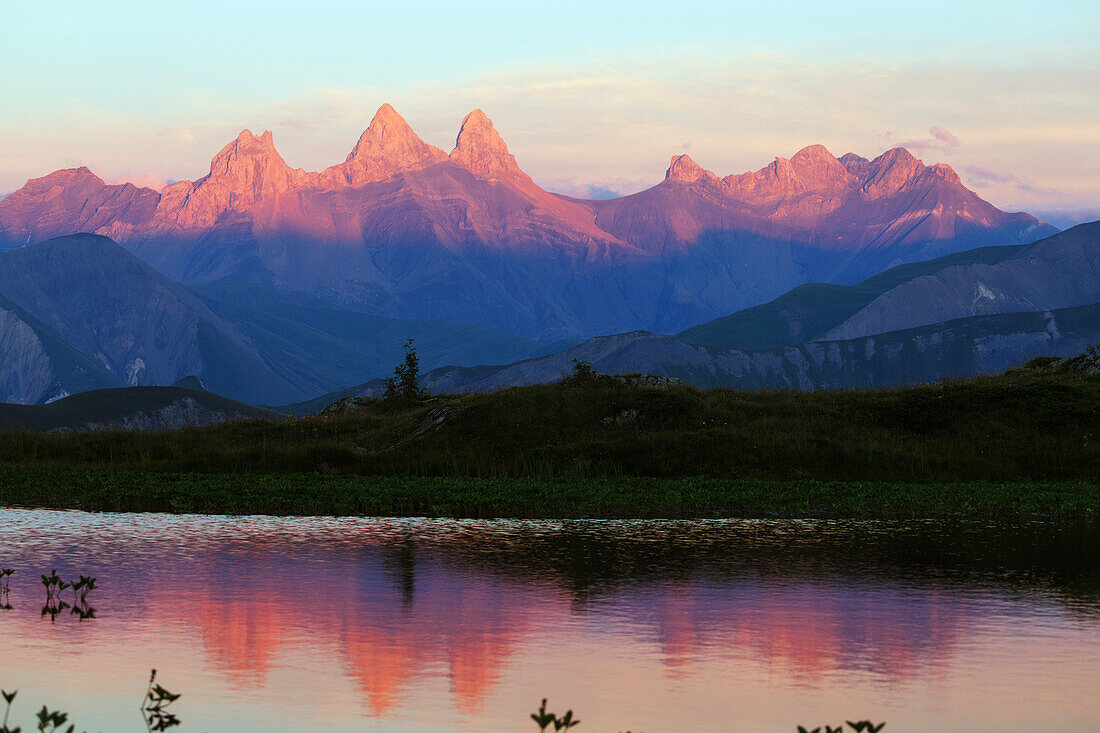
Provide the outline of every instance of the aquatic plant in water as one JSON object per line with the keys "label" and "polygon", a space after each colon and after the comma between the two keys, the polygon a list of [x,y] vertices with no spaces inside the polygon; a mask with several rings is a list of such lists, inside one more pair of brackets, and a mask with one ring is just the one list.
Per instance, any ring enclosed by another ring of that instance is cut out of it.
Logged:
{"label": "aquatic plant in water", "polygon": [[49,615],[51,622],[55,621],[57,616],[66,608],[70,607],[68,603],[64,602],[61,598],[61,591],[70,586],[59,578],[54,569],[49,576],[41,575],[41,581],[46,591],[46,600],[41,612],[42,617]]}
{"label": "aquatic plant in water", "polygon": [[[564,716],[559,717],[553,713],[546,710],[547,700],[544,698],[539,709],[530,715],[541,731],[546,731],[551,724],[555,731],[567,730],[579,724],[581,720],[573,718],[573,710],[568,710]],[[846,721],[855,733],[879,733],[886,726],[885,722],[876,724],[871,721],[867,720],[858,722]],[[798,733],[844,733],[844,725],[833,727],[828,725],[820,726],[810,729],[801,725],[797,726]]]}
{"label": "aquatic plant in water", "polygon": [[552,713],[546,711],[547,700],[544,698],[540,707],[536,713],[532,713],[530,717],[534,720],[541,730],[545,731],[549,725],[553,725],[555,731],[567,730],[579,724],[579,719],[573,720],[573,710],[568,710],[564,716],[559,717]]}
{"label": "aquatic plant in water", "polygon": [[180,725],[180,721],[176,715],[166,709],[179,698],[180,694],[171,692],[156,682],[157,671],[153,668],[146,693],[142,701],[140,709],[148,731],[164,731]]}
{"label": "aquatic plant in water", "polygon": [[[94,577],[80,575],[78,580],[67,583],[58,576],[56,570],[52,570],[50,575],[41,575],[41,581],[47,593],[46,602],[42,609],[41,616],[49,615],[52,622],[66,608],[72,608],[71,615],[77,615],[81,621],[95,617],[95,609],[91,607],[87,599],[88,593],[97,588],[96,581]],[[71,605],[61,599],[61,593],[70,588],[73,595],[73,601]]]}
{"label": "aquatic plant in water", "polygon": [[14,573],[14,569],[4,568],[0,570],[0,610],[12,610],[9,600],[10,592],[10,576]]}
{"label": "aquatic plant in water", "polygon": [[73,605],[71,613],[78,616],[81,621],[86,619],[95,618],[95,608],[91,607],[87,599],[88,593],[97,588],[96,578],[80,575],[78,581],[74,581],[71,585],[73,592]]}
{"label": "aquatic plant in water", "polygon": [[[54,733],[61,730],[61,728],[68,720],[69,714],[59,710],[50,710],[44,705],[36,715],[38,723],[36,729],[42,733]],[[0,694],[5,702],[5,708],[2,725],[0,725],[0,733],[21,733],[22,727],[9,727],[9,718],[12,704],[18,693],[17,689],[11,692],[0,690]],[[71,723],[64,731],[64,733],[75,733],[75,726]]]}
{"label": "aquatic plant in water", "polygon": [[17,690],[10,692],[10,693],[5,690],[0,690],[0,694],[3,698],[5,703],[5,708],[3,722],[0,726],[0,733],[19,733],[20,729],[18,727],[14,729],[9,729],[8,722],[11,705],[18,692]]}
{"label": "aquatic plant in water", "polygon": [[[54,733],[60,729],[68,720],[68,714],[59,710],[51,711],[44,705],[37,715],[38,723],[37,730],[43,733]],[[74,733],[75,729],[74,725],[70,724],[65,730],[65,733]]]}
{"label": "aquatic plant in water", "polygon": [[[177,716],[166,709],[182,695],[173,693],[156,683],[156,669],[151,672],[149,684],[140,707],[142,718],[149,732],[166,730],[178,726],[181,722]],[[69,724],[67,728],[62,728],[68,720],[69,714],[59,710],[50,710],[45,704],[37,714],[37,730],[41,733],[76,733],[75,725]],[[22,733],[22,727],[9,727],[9,720],[12,704],[18,693],[17,689],[13,691],[0,690],[5,706],[3,721],[0,725],[0,733]]]}

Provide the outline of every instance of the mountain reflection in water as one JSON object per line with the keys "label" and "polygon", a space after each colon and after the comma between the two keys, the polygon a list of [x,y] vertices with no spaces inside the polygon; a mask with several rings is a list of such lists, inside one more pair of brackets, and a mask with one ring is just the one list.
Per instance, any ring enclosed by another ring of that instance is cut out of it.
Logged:
{"label": "mountain reflection in water", "polygon": [[[24,698],[80,710],[65,697],[75,690],[96,720],[77,715],[80,726],[129,730],[133,692],[121,683],[138,670],[158,666],[167,685],[185,693],[180,710],[186,730],[231,731],[244,720],[270,730],[522,730],[541,697],[579,712],[586,730],[722,730],[732,708],[743,722],[779,731],[861,715],[887,720],[900,731],[934,720],[938,730],[960,730],[983,721],[1011,731],[1053,714],[1066,730],[1085,730],[1099,720],[1100,534],[1093,523],[867,522],[826,521],[566,522],[234,518],[110,515],[2,510],[3,564],[20,569],[11,581],[13,610],[0,617],[10,654],[0,675],[4,688],[25,686]],[[29,609],[38,599],[37,573],[55,567],[64,576],[90,572],[98,577],[97,618],[78,624],[61,616],[48,630]],[[87,679],[70,679],[58,667],[108,671]]]}

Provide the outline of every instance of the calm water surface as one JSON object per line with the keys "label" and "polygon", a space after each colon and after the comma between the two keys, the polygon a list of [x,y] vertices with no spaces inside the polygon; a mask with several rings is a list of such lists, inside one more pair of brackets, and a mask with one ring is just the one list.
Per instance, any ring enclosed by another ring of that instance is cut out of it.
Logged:
{"label": "calm water surface", "polygon": [[[43,702],[74,712],[78,728],[109,733],[145,730],[136,711],[151,666],[181,698],[182,731],[535,731],[528,717],[543,696],[558,713],[571,706],[583,721],[577,731],[793,731],[797,723],[834,724],[856,716],[888,721],[887,731],[1095,731],[1100,729],[1100,531],[1095,523],[852,522],[838,521],[541,522],[404,519],[224,518],[0,510],[0,566],[13,567],[10,610],[0,612],[0,687],[21,689],[15,713],[24,724]],[[95,619],[40,616],[44,593],[37,576],[54,568],[65,578],[81,573],[98,576]]]}

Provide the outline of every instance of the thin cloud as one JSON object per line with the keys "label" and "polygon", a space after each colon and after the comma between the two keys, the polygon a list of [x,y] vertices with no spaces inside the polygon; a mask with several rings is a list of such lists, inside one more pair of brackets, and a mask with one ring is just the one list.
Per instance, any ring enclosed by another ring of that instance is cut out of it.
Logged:
{"label": "thin cloud", "polygon": [[194,131],[189,128],[183,127],[166,127],[161,130],[161,135],[166,142],[173,143],[186,143],[195,141],[196,137]]}
{"label": "thin cloud", "polygon": [[[916,150],[951,150],[959,147],[961,143],[957,136],[946,129],[936,126],[931,126],[928,137],[910,139],[899,142],[898,146]],[[891,140],[894,133],[888,132],[883,136]]]}
{"label": "thin cloud", "polygon": [[1035,216],[1046,222],[1062,229],[1067,229],[1078,224],[1092,222],[1100,220],[1100,207],[1079,209],[1057,209],[1049,210],[1041,209],[1033,212]]}
{"label": "thin cloud", "polygon": [[1014,188],[1020,192],[1044,196],[1055,196],[1062,193],[1052,188],[1037,186],[1014,174],[1010,174],[994,171],[978,165],[969,165],[963,168],[968,184],[978,188],[987,188],[995,186],[1005,186]]}
{"label": "thin cloud", "polygon": [[980,166],[974,165],[964,167],[968,180],[978,185],[987,185],[993,183],[1000,183],[1015,182],[1015,176],[996,172]]}
{"label": "thin cloud", "polygon": [[934,139],[944,144],[944,146],[951,148],[957,148],[960,144],[959,139],[949,131],[943,128],[932,126],[929,131]]}
{"label": "thin cloud", "polygon": [[278,101],[269,105],[264,112],[264,117],[271,120],[271,125],[276,128],[303,131],[310,131],[329,127],[335,122],[356,120],[365,125],[374,111],[364,106],[365,98],[369,100],[369,95],[353,91],[326,89],[303,97]]}

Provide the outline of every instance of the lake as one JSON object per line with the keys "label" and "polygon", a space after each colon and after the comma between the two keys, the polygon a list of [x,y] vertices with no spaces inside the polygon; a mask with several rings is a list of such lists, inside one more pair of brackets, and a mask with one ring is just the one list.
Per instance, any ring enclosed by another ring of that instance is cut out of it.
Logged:
{"label": "lake", "polygon": [[[0,567],[13,567],[8,609],[0,613],[0,688],[20,690],[12,717],[26,729],[42,704],[70,711],[79,731],[145,731],[137,709],[152,667],[165,687],[184,695],[173,707],[184,722],[179,731],[537,731],[529,716],[546,696],[552,711],[575,710],[585,731],[779,731],[867,718],[888,723],[884,731],[1095,731],[1100,728],[1100,529],[1095,521],[472,521],[425,519],[240,518],[10,510],[0,510]],[[55,568],[64,579],[93,574],[100,587],[89,595],[95,618],[40,615],[45,593],[38,576]]]}

